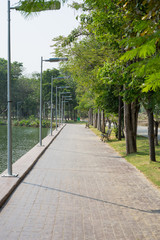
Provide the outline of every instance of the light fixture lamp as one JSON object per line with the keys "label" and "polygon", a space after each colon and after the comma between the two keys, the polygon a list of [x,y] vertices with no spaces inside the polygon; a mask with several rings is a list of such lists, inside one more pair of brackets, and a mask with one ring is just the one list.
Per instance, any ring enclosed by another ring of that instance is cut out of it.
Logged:
{"label": "light fixture lamp", "polygon": [[[58,79],[58,80],[61,79],[65,79],[65,77],[51,77],[51,122],[50,133],[52,137],[52,129],[53,115],[52,107],[53,105],[53,80]],[[57,129],[57,92],[58,88],[61,88],[56,86],[56,131]]]}
{"label": "light fixture lamp", "polygon": [[[37,12],[47,10],[56,10],[60,9],[61,5],[59,1],[49,1],[42,3],[44,4],[39,3],[35,4],[33,0],[31,4],[31,1],[22,1],[24,2],[20,4],[22,5],[11,7],[10,4],[10,0],[8,0],[8,53],[7,72],[7,167],[8,173],[5,175],[2,176],[13,177],[15,177],[19,175],[17,174],[12,174],[12,129],[11,110],[11,105],[12,101],[11,96],[11,46],[10,27],[10,21],[11,23],[10,14],[10,10],[14,9],[19,11],[27,13],[28,15],[32,12]],[[34,7],[33,9],[33,5],[34,3]],[[61,60],[64,61],[64,60],[65,59]]]}
{"label": "light fixture lamp", "polygon": [[[55,58],[43,59],[43,57],[41,57],[41,70],[40,85],[40,112],[39,116],[40,114],[39,127],[39,142],[41,147],[42,145],[42,78],[43,66],[43,62],[55,62],[64,61],[68,61],[68,58]],[[51,108],[52,110],[52,106],[51,104]],[[52,85],[51,88],[53,87]],[[52,99],[51,100],[52,102]],[[52,129],[51,130],[52,132]]]}

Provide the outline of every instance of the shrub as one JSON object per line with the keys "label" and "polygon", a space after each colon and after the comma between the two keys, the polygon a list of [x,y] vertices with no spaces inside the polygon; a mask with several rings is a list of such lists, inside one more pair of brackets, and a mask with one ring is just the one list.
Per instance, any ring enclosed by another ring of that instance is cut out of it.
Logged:
{"label": "shrub", "polygon": [[31,115],[29,118],[29,120],[34,121],[35,119],[34,115]]}
{"label": "shrub", "polygon": [[26,124],[26,120],[23,120],[19,121],[19,126],[25,126]]}

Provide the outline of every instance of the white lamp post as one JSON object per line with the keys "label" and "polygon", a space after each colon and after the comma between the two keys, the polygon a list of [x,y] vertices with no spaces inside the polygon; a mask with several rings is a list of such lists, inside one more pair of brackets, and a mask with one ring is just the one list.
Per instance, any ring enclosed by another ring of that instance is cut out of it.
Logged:
{"label": "white lamp post", "polygon": [[[7,110],[8,108],[7,115],[8,122],[7,127],[7,164],[8,174],[4,176],[13,177],[15,177],[19,175],[17,174],[12,174],[12,130],[11,111],[11,102],[12,104],[11,95],[11,56],[10,31],[10,10],[13,9],[21,11],[25,11],[22,7],[18,6],[12,7],[10,7],[10,0],[8,0],[8,54],[7,73]],[[60,9],[61,5],[59,1],[55,1],[51,6],[47,8],[47,4],[45,2],[43,5],[45,8],[45,10],[56,10]],[[35,8],[34,12],[43,11],[43,9]]]}
{"label": "white lamp post", "polygon": [[[39,131],[39,142],[41,147],[42,145],[42,79],[43,65],[43,61],[48,62],[55,62],[64,61],[68,61],[68,58],[55,58],[43,59],[43,57],[41,57],[41,70],[40,85],[40,116]],[[52,110],[52,106],[51,104],[51,108]]]}
{"label": "white lamp post", "polygon": [[[62,88],[61,87],[57,87],[56,85],[56,131],[57,129],[57,92],[58,88]],[[63,77],[56,77],[58,78],[54,78],[57,79],[66,79]],[[66,87],[67,89],[67,86]]]}
{"label": "white lamp post", "polygon": [[10,35],[10,10],[13,9],[17,9],[15,8],[11,8],[10,5],[10,0],[8,0],[8,55],[7,72],[7,102],[8,108],[7,115],[8,113],[7,119],[8,117],[7,132],[7,158],[8,156],[7,163],[8,174],[5,176],[14,177],[18,176],[18,174],[12,174],[12,128],[11,111],[11,102],[12,104],[11,95],[11,52]]}
{"label": "white lamp post", "polygon": [[51,77],[51,120],[50,133],[52,137],[52,125],[53,111],[53,77]]}
{"label": "white lamp post", "polygon": [[[64,99],[68,97],[71,98],[71,96],[62,96],[62,115],[61,122],[63,125],[63,116],[64,108],[63,103],[64,105]],[[71,92],[67,92],[65,93],[69,93]]]}
{"label": "white lamp post", "polygon": [[[56,86],[56,131],[57,129],[57,114],[58,116],[57,111],[57,93],[58,89],[60,89],[71,88],[68,86],[62,86],[60,87]],[[59,126],[60,124],[60,92],[59,94]],[[64,79],[66,78],[61,78]]]}
{"label": "white lamp post", "polygon": [[[59,95],[59,105],[61,101],[61,95],[65,94],[69,94],[71,92],[60,92]],[[61,104],[61,125],[62,123],[62,117],[63,113],[62,115],[63,111],[63,104]],[[60,112],[60,104],[59,106],[59,114]],[[62,95],[62,97],[63,97],[63,96]]]}
{"label": "white lamp post", "polygon": [[[72,100],[71,96],[63,96],[62,99],[62,106],[64,103],[64,119],[65,117],[65,103],[66,103]],[[63,101],[63,99],[64,99],[64,100]],[[63,119],[62,120],[63,122]]]}
{"label": "white lamp post", "polygon": [[[60,115],[61,117],[60,109],[61,103],[60,98],[62,93],[60,91],[59,93],[59,126],[60,124]],[[63,86],[61,87],[57,87],[61,89],[67,88],[71,88],[68,86]]]}
{"label": "white lamp post", "polygon": [[[50,133],[52,137],[52,128],[53,114],[52,108],[53,104],[53,80],[56,79],[64,79],[64,77],[54,77],[56,78],[51,77],[51,122]],[[56,131],[57,129],[57,89],[60,88],[56,86]]]}

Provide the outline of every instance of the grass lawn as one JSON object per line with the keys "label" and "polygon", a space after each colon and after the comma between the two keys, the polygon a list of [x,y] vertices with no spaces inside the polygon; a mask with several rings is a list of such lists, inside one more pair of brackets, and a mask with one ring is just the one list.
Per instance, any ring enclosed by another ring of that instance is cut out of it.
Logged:
{"label": "grass lawn", "polygon": [[[122,139],[122,141],[119,141],[115,138],[114,133],[112,133],[109,141],[106,142],[113,148],[123,157],[129,162],[142,172],[150,181],[160,189],[160,146],[156,146],[156,162],[150,162],[149,155],[149,143],[147,138],[139,136],[137,138],[137,153],[134,153],[127,156],[126,153],[125,139]],[[92,127],[89,128],[94,132],[94,133],[100,137],[101,133],[101,132],[96,129]]]}

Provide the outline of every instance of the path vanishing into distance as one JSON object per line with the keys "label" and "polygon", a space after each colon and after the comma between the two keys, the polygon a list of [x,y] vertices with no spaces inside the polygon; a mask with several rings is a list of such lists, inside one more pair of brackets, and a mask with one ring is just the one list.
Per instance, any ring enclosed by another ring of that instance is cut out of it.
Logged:
{"label": "path vanishing into distance", "polygon": [[67,124],[61,132],[48,148],[38,161],[33,168],[16,189],[1,209],[0,218],[0,239],[9,240],[95,240],[160,240],[160,191],[155,187],[134,167],[121,157],[107,144],[101,141],[90,129],[86,129],[84,125],[74,124]]}

